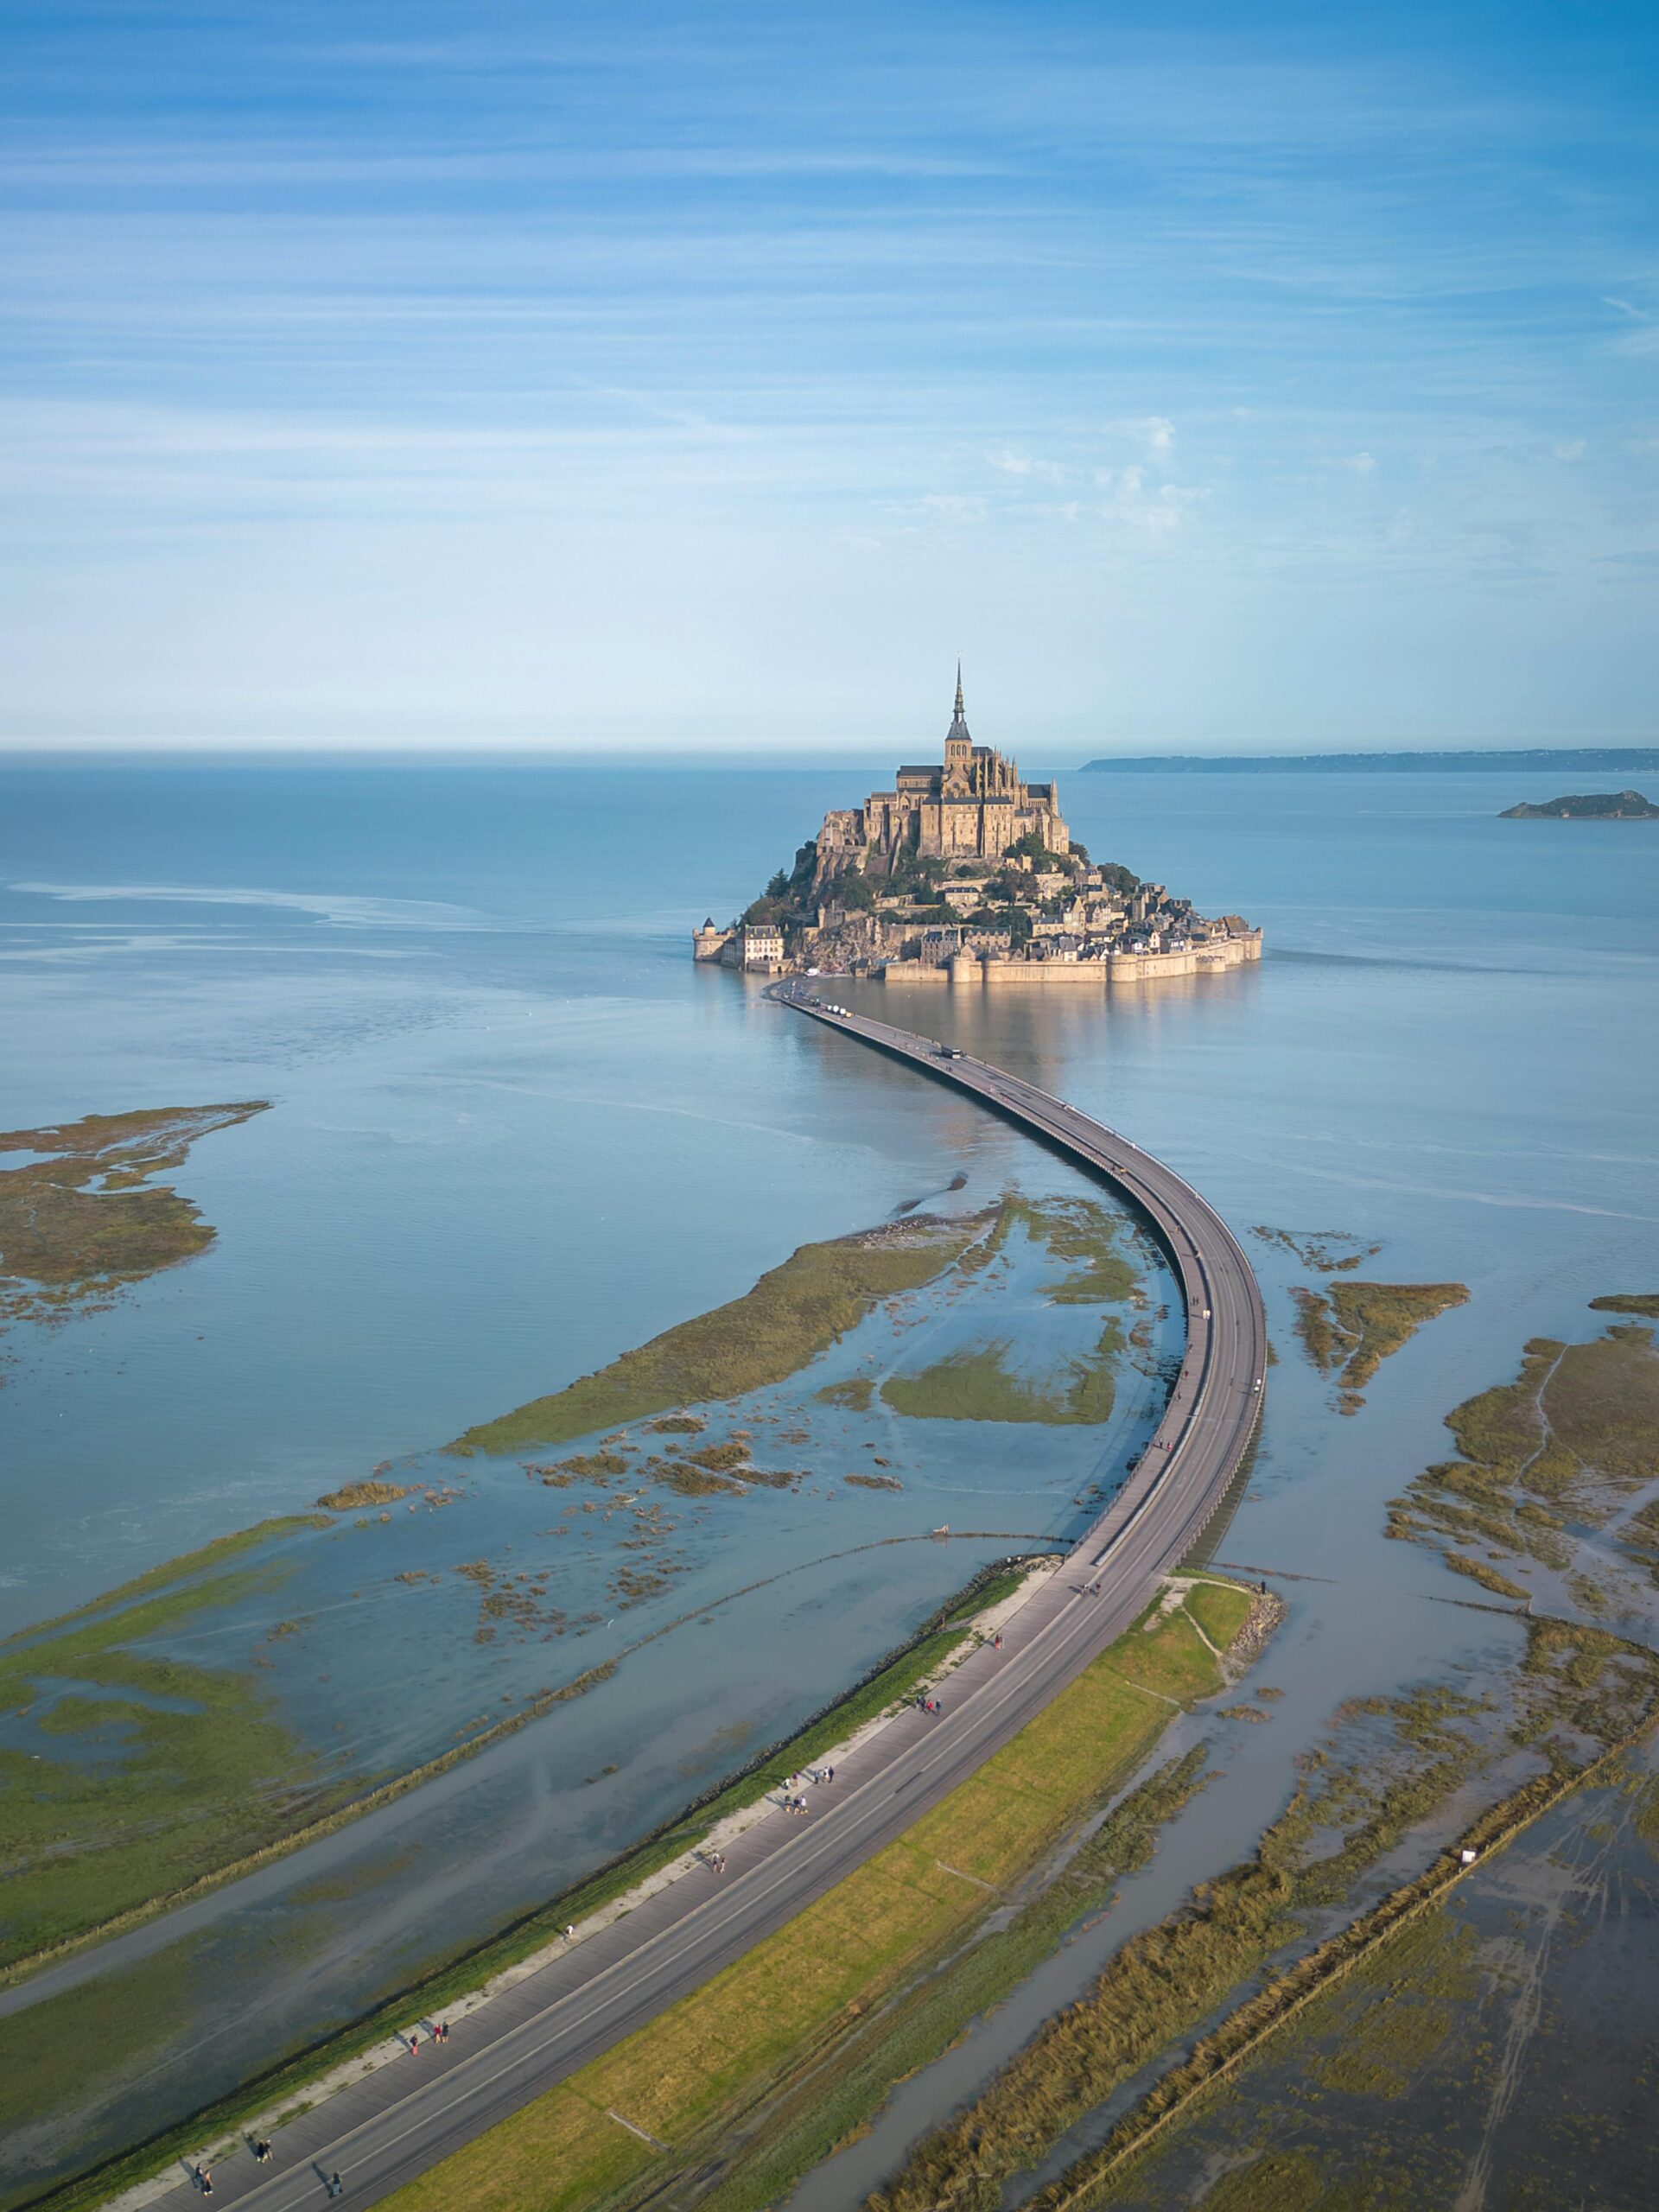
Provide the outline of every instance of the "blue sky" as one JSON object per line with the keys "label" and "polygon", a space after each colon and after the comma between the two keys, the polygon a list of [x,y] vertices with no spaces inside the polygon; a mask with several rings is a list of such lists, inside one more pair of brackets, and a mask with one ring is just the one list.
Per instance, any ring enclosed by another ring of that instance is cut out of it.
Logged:
{"label": "blue sky", "polygon": [[960,649],[977,734],[1056,761],[1105,751],[1654,741],[1659,555],[1659,12],[1629,6],[1052,4],[604,5],[13,2],[0,69],[0,405],[7,520],[0,586],[0,741],[832,747],[916,741],[942,728]]}

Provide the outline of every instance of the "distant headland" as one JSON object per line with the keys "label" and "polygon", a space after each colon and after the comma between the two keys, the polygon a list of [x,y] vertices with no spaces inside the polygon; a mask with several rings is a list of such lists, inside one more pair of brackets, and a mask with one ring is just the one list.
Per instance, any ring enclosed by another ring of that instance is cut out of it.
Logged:
{"label": "distant headland", "polygon": [[1659,820],[1659,807],[1632,788],[1618,792],[1565,795],[1540,804],[1522,803],[1503,811],[1500,819],[1547,820],[1636,821]]}
{"label": "distant headland", "polygon": [[1564,749],[1404,751],[1285,755],[1127,755],[1103,757],[1085,763],[1080,772],[1154,770],[1168,772],[1376,772],[1498,771],[1521,774],[1547,772],[1624,774],[1659,770],[1659,747]]}
{"label": "distant headland", "polygon": [[1206,920],[1191,902],[1113,862],[1096,863],[1068,831],[1053,782],[1025,782],[1015,762],[970,738],[959,667],[953,716],[945,738],[944,762],[899,766],[893,789],[873,792],[857,807],[831,810],[817,834],[741,916],[722,930],[710,918],[693,934],[694,957],[747,970],[880,975],[887,982],[1033,983],[1090,987],[1228,969],[1261,957],[1262,933],[1235,914]]}

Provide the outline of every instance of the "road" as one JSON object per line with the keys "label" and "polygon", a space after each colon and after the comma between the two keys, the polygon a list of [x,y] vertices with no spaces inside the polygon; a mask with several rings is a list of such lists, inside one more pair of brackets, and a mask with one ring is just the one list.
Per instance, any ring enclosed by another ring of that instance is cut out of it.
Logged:
{"label": "road", "polygon": [[[1213,1208],[1172,1169],[1071,1106],[1001,1070],[882,1022],[834,1014],[810,1002],[810,987],[791,983],[773,991],[781,1005],[966,1091],[1107,1180],[1139,1209],[1173,1265],[1188,1310],[1187,1348],[1162,1421],[1137,1467],[1070,1556],[1007,1622],[1001,1651],[982,1645],[951,1675],[946,1711],[936,1717],[909,1707],[849,1756],[832,1787],[810,1792],[810,1818],[773,1813],[733,1842],[724,1878],[690,1872],[455,2024],[448,2042],[383,2067],[281,2128],[273,2164],[257,2167],[242,2149],[213,2168],[213,2200],[277,2212],[311,2212],[337,2170],[353,2206],[372,2205],[594,2058],[780,1926],[887,1843],[976,1770],[1129,1624],[1194,1542],[1247,1455],[1261,1407],[1267,1341],[1261,1298],[1247,1256]],[[179,2184],[149,2201],[180,2209],[202,2200],[181,2171]]]}

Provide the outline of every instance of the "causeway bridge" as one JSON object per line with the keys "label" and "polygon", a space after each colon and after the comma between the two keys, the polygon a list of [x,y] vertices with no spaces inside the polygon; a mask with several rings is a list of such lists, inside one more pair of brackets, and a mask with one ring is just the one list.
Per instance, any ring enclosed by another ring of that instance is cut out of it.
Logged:
{"label": "causeway bridge", "polygon": [[[806,1820],[772,1812],[731,1841],[722,1878],[696,1866],[460,2018],[442,2046],[412,2018],[424,2046],[417,2060],[395,2059],[319,2100],[276,2132],[271,2162],[256,2165],[243,2144],[213,2164],[213,2200],[271,2212],[312,2212],[337,2171],[353,2206],[373,2204],[603,2052],[775,1930],[893,1839],[975,1770],[1134,1621],[1163,1577],[1190,1551],[1247,1458],[1263,1402],[1266,1319],[1249,1258],[1214,1208],[1173,1170],[1104,1125],[1014,1075],[899,1027],[836,1010],[799,982],[772,988],[779,1006],[963,1090],[1102,1179],[1138,1209],[1173,1265],[1186,1306],[1186,1351],[1160,1426],[1135,1469],[1056,1573],[1044,1579],[1004,1626],[1001,1649],[982,1644],[952,1673],[940,1715],[908,1707],[838,1763],[834,1787],[809,1792]],[[181,2164],[176,2184],[143,2190],[144,2202],[190,2212],[202,2201]]]}

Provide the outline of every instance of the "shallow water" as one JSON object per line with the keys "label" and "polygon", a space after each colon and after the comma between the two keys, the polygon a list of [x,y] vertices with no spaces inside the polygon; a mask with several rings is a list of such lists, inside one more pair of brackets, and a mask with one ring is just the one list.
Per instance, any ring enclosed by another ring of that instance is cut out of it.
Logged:
{"label": "shallow water", "polygon": [[[0,1127],[25,1128],[86,1111],[269,1096],[274,1110],[197,1145],[177,1182],[220,1232],[213,1250],[94,1315],[2,1339],[9,1546],[0,1626],[40,1618],[183,1548],[443,1440],[743,1289],[799,1242],[865,1226],[967,1174],[966,1206],[1003,1188],[1077,1189],[1067,1171],[956,1096],[772,1008],[737,977],[692,969],[686,927],[746,898],[861,773],[387,767],[8,769],[0,774],[0,1020],[19,1046],[0,1068]],[[1479,777],[1210,779],[1070,778],[1064,802],[1090,849],[1268,927],[1262,968],[1110,998],[843,988],[841,995],[973,1046],[1099,1113],[1189,1174],[1236,1224],[1354,1230],[1385,1246],[1368,1275],[1467,1281],[1473,1294],[1382,1368],[1357,1419],[1338,1419],[1291,1337],[1292,1257],[1255,1244],[1278,1347],[1262,1459],[1223,1556],[1324,1580],[1285,1584],[1293,1618],[1261,1672],[1288,1692],[1271,1726],[1228,1737],[1225,1779],[1199,1798],[1119,1908],[1125,1922],[1247,1850],[1335,1699],[1477,1659],[1503,1625],[1434,1600],[1464,1592],[1423,1552],[1380,1541],[1382,1502],[1446,1446],[1440,1415],[1476,1386],[1509,1375],[1527,1335],[1589,1332],[1588,1295],[1649,1286],[1659,1189],[1651,1128],[1659,870],[1640,826],[1497,823],[1510,780]],[[189,2030],[143,2056],[91,2130],[114,2140],[130,2110],[186,2095],[208,2050],[229,2074],[327,2024],[464,1931],[481,1932],[639,1832],[861,1671],[1000,1545],[900,1545],[812,1569],[827,1551],[986,1508],[986,1526],[1062,1529],[1084,1481],[1078,1432],[1044,1431],[1041,1475],[995,1431],[911,1441],[899,1497],[810,1484],[698,1518],[690,1600],[797,1569],[661,1641],[603,1686],[406,1801],[164,1930],[264,1950],[258,1991],[227,1972]],[[457,1515],[507,1543],[554,1522],[562,1497],[474,1463],[460,1503],[343,1536],[339,1589],[391,1587],[358,1653],[348,1739],[396,1764],[433,1731],[422,1669],[441,1650],[462,1719],[474,1713],[467,1590],[390,1586],[391,1561],[470,1559]],[[542,1647],[482,1655],[514,1695],[538,1686]],[[935,2116],[964,2088],[961,2068],[903,2093],[912,2115]],[[349,1905],[292,1902],[322,1878],[370,1882]],[[340,1668],[314,1708],[333,1732]]]}
{"label": "shallow water", "polygon": [[1374,2184],[1384,2172],[1408,2184],[1416,2202],[1477,2212],[1510,2206],[1592,2203],[1613,2212],[1644,2212],[1659,2193],[1659,2155],[1651,2123],[1652,2056],[1659,2013],[1659,1862],[1637,1825],[1628,1789],[1590,1789],[1567,1802],[1457,1887],[1412,1961],[1382,1953],[1376,1976],[1361,1976],[1235,2079],[1230,2095],[1201,2107],[1144,2171],[1103,2201],[1147,2212],[1179,2212],[1231,2166],[1248,2166],[1266,2149],[1306,2161],[1329,2189]]}

